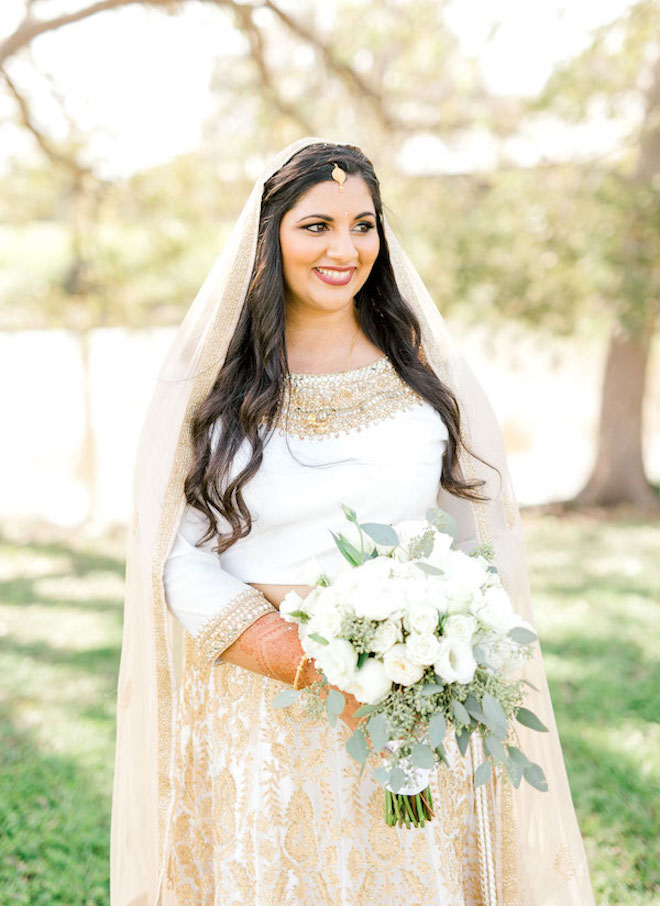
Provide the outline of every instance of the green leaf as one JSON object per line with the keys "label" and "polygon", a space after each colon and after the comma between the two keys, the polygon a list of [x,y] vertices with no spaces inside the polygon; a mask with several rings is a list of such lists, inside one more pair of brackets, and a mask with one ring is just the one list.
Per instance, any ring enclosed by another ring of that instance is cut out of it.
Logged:
{"label": "green leaf", "polygon": [[469,694],[464,703],[465,708],[472,717],[479,722],[487,723],[486,718],[479,703],[474,695]]}
{"label": "green leaf", "polygon": [[485,693],[482,699],[482,709],[488,729],[497,736],[502,739],[506,738],[508,730],[508,722],[503,710],[498,700],[489,693]]}
{"label": "green leaf", "polygon": [[350,522],[357,523],[357,517],[356,513],[353,509],[342,503],[340,503],[340,507],[341,507],[345,516]]}
{"label": "green leaf", "polygon": [[478,645],[473,645],[473,655],[478,664],[488,666],[485,652],[483,648]]}
{"label": "green leaf", "polygon": [[376,714],[368,720],[367,731],[375,752],[380,752],[390,739],[389,727],[386,718],[384,714]]}
{"label": "green leaf", "polygon": [[360,729],[356,729],[346,742],[345,747],[349,755],[356,761],[361,764],[365,762],[369,754],[369,749],[364,732]]}
{"label": "green leaf", "polygon": [[396,547],[399,543],[399,539],[397,533],[390,525],[375,523],[364,523],[359,526],[377,544],[385,546]]}
{"label": "green leaf", "polygon": [[501,741],[496,736],[491,735],[484,737],[484,745],[485,751],[499,762],[506,763],[508,759]]}
{"label": "green leaf", "polygon": [[507,749],[510,761],[519,765],[523,767],[531,763],[529,760],[520,749],[514,746],[507,746]]}
{"label": "green leaf", "polygon": [[308,634],[308,638],[313,640],[322,645],[326,646],[330,644],[329,641],[319,634],[314,632]]}
{"label": "green leaf", "polygon": [[397,793],[404,784],[406,778],[403,770],[398,767],[394,767],[389,771],[388,784],[393,793]]}
{"label": "green leaf", "polygon": [[530,688],[537,692],[540,691],[537,686],[532,683],[532,682],[525,678],[522,678],[521,681]]}
{"label": "green leaf", "polygon": [[302,693],[302,690],[295,690],[291,688],[286,688],[276,695],[272,702],[272,707],[277,708],[287,707],[296,701]]}
{"label": "green leaf", "polygon": [[517,626],[508,631],[508,636],[510,637],[519,644],[526,645],[530,644],[538,639],[538,636],[532,631],[524,627]]}
{"label": "green leaf", "polygon": [[443,740],[446,733],[446,722],[444,716],[441,714],[436,714],[430,719],[428,727],[429,743],[434,748],[442,743]]}
{"label": "green leaf", "polygon": [[458,529],[456,520],[447,512],[439,508],[429,508],[426,513],[426,520],[441,532],[451,535],[455,542],[458,535]]}
{"label": "green leaf", "polygon": [[369,656],[369,652],[362,652],[358,655],[357,664],[358,671],[364,664]]}
{"label": "green leaf", "polygon": [[544,792],[548,790],[548,783],[543,771],[539,764],[531,763],[523,767],[523,774],[526,781],[532,786],[538,790]]}
{"label": "green leaf", "polygon": [[465,756],[473,730],[471,729],[465,729],[462,731],[456,733],[456,739],[458,747],[462,755]]}
{"label": "green leaf", "polygon": [[431,769],[434,764],[434,758],[432,749],[428,745],[418,742],[413,745],[410,758],[413,765],[425,769]]}
{"label": "green leaf", "polygon": [[474,783],[475,787],[479,787],[490,780],[492,771],[491,763],[488,760],[480,764],[477,768],[474,775]]}
{"label": "green leaf", "polygon": [[448,764],[449,763],[445,749],[443,745],[441,744],[435,746],[434,750],[439,760]]}
{"label": "green leaf", "polygon": [[459,724],[469,726],[470,722],[470,717],[464,705],[457,700],[451,700],[451,707],[455,717]]}
{"label": "green leaf", "polygon": [[363,717],[368,715],[374,712],[379,706],[372,704],[362,704],[354,713],[354,717]]}
{"label": "green leaf", "polygon": [[416,562],[415,565],[421,570],[426,573],[430,575],[444,575],[444,571],[430,564],[425,563],[421,562]]}
{"label": "green leaf", "polygon": [[487,568],[487,572],[495,574],[499,573],[497,567],[491,564]]}
{"label": "green leaf", "polygon": [[342,535],[337,535],[331,531],[331,534],[339,551],[351,566],[358,566],[362,564],[363,558],[359,551]]}
{"label": "green leaf", "polygon": [[427,683],[422,686],[420,690],[420,694],[427,696],[443,691],[444,686],[436,683]]}
{"label": "green leaf", "polygon": [[345,698],[343,694],[336,689],[330,688],[326,702],[326,708],[328,713],[332,713],[338,716],[342,713],[345,707]]}
{"label": "green leaf", "polygon": [[520,764],[510,760],[507,764],[507,771],[510,779],[513,785],[516,789],[519,788],[523,775],[523,766]]}
{"label": "green leaf", "polygon": [[288,616],[290,616],[300,620],[301,622],[306,623],[309,621],[310,617],[308,614],[300,610],[296,610],[289,613]]}
{"label": "green leaf", "polygon": [[387,782],[389,774],[389,769],[385,767],[379,767],[373,771],[372,776],[379,784],[383,784]]}
{"label": "green leaf", "polygon": [[523,707],[519,707],[516,712],[516,719],[523,725],[539,732],[548,732],[548,728],[544,725],[532,711]]}

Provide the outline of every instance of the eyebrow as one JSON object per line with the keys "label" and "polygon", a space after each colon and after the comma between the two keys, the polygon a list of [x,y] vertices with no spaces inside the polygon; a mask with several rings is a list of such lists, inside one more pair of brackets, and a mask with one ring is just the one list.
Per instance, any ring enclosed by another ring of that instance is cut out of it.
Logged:
{"label": "eyebrow", "polygon": [[[308,214],[296,221],[298,223],[306,219],[313,217],[317,219],[322,220],[328,222],[332,222],[333,218],[327,215],[323,214]],[[358,219],[362,218],[366,216],[371,216],[375,218],[375,211],[365,211],[358,214],[352,219]]]}

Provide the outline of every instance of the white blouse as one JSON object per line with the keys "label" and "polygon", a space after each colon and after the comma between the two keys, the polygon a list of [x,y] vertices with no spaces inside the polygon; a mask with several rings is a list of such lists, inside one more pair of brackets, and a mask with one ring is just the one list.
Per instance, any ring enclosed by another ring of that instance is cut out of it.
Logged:
{"label": "white blouse", "polygon": [[[305,564],[315,557],[330,576],[342,561],[331,534],[348,526],[339,504],[344,503],[356,510],[360,522],[390,522],[423,517],[428,508],[436,505],[443,455],[449,433],[439,414],[398,377],[388,358],[383,355],[377,362],[351,371],[328,374],[292,374],[279,413],[277,427],[265,446],[262,463],[256,475],[243,487],[243,495],[253,521],[251,532],[220,556],[213,551],[214,539],[197,546],[208,524],[205,515],[186,505],[165,567],[164,580],[167,605],[210,658],[214,658],[271,606],[248,583],[279,584],[307,584]],[[231,474],[236,475],[250,457],[247,441],[235,457]]]}

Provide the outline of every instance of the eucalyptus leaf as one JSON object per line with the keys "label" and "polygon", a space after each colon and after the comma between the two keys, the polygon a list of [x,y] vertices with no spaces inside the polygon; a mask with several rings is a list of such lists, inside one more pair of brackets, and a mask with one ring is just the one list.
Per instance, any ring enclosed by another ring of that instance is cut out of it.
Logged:
{"label": "eucalyptus leaf", "polygon": [[477,768],[474,775],[474,786],[478,787],[488,782],[491,778],[492,769],[490,761],[484,761]]}
{"label": "eucalyptus leaf", "polygon": [[389,769],[385,767],[379,767],[372,772],[372,775],[378,784],[383,784],[387,782],[389,774]]}
{"label": "eucalyptus leaf", "polygon": [[396,547],[399,543],[399,539],[397,533],[390,525],[377,523],[364,523],[359,526],[377,544],[390,547]]}
{"label": "eucalyptus leaf", "polygon": [[304,623],[307,623],[311,617],[308,614],[300,610],[290,611],[289,616],[294,617]]}
{"label": "eucalyptus leaf", "polygon": [[487,723],[487,721],[481,706],[474,695],[469,694],[464,703],[465,708],[469,714],[476,720],[483,723]]}
{"label": "eucalyptus leaf", "polygon": [[444,716],[440,714],[435,714],[429,721],[428,729],[429,743],[434,748],[442,743],[443,740],[446,733],[446,722]]}
{"label": "eucalyptus leaf", "polygon": [[418,568],[427,574],[432,575],[444,575],[444,571],[430,564],[416,561],[415,564]]}
{"label": "eucalyptus leaf", "polygon": [[360,729],[356,729],[346,742],[345,747],[349,755],[356,761],[361,764],[365,762],[369,754],[369,749],[364,732]]}
{"label": "eucalyptus leaf", "polygon": [[469,726],[470,722],[470,717],[468,712],[463,704],[456,700],[452,700],[451,707],[455,717],[459,724]]}
{"label": "eucalyptus leaf", "polygon": [[379,706],[372,704],[362,704],[354,713],[354,717],[363,717],[373,713]]}
{"label": "eucalyptus leaf", "polygon": [[473,655],[478,664],[488,666],[485,652],[483,648],[478,645],[473,645]]}
{"label": "eucalyptus leaf", "polygon": [[426,519],[430,523],[440,531],[449,535],[456,541],[458,533],[457,523],[453,516],[439,508],[431,508],[427,510]]}
{"label": "eucalyptus leaf", "polygon": [[537,686],[532,683],[532,682],[525,678],[522,678],[522,682],[530,688],[537,692],[540,691]]}
{"label": "eucalyptus leaf", "polygon": [[539,732],[548,732],[548,728],[543,724],[533,712],[528,709],[523,707],[519,707],[516,712],[516,719],[523,725]]}
{"label": "eucalyptus leaf", "polygon": [[367,731],[375,752],[380,752],[390,739],[389,727],[385,715],[381,714],[376,714],[369,719],[367,726]]}
{"label": "eucalyptus leaf", "polygon": [[527,645],[537,640],[538,636],[533,631],[521,626],[516,626],[509,630],[508,635],[516,642],[523,645]]}
{"label": "eucalyptus leaf", "polygon": [[418,742],[413,745],[410,758],[413,765],[428,770],[432,768],[434,764],[434,758],[432,749],[428,745]]}
{"label": "eucalyptus leaf", "polygon": [[508,722],[503,710],[499,702],[495,697],[488,693],[484,693],[481,706],[489,730],[497,736],[502,739],[506,738],[508,729]]}
{"label": "eucalyptus leaf", "polygon": [[393,793],[397,793],[405,783],[406,777],[404,771],[398,767],[394,767],[389,771],[388,784]]}
{"label": "eucalyptus leaf", "polygon": [[336,689],[330,688],[326,702],[326,708],[329,713],[333,713],[338,716],[342,713],[345,707],[345,696]]}
{"label": "eucalyptus leaf", "polygon": [[443,691],[444,686],[436,683],[426,683],[421,687],[420,692],[423,695],[428,696]]}
{"label": "eucalyptus leaf", "polygon": [[507,749],[510,761],[523,767],[531,763],[529,760],[519,748],[514,746],[507,746]]}
{"label": "eucalyptus leaf", "polygon": [[493,574],[497,574],[499,572],[498,571],[497,567],[492,564],[488,566],[486,571]]}
{"label": "eucalyptus leaf", "polygon": [[508,758],[501,741],[495,736],[489,735],[484,738],[484,747],[486,752],[498,761],[503,763],[507,762]]}
{"label": "eucalyptus leaf", "polygon": [[462,755],[465,756],[469,743],[469,741],[473,731],[469,729],[465,729],[461,732],[456,734],[456,739],[458,747]]}
{"label": "eucalyptus leaf", "polygon": [[324,646],[330,645],[329,641],[319,634],[314,632],[315,633],[309,633],[308,638],[309,638]]}
{"label": "eucalyptus leaf", "polygon": [[358,655],[357,664],[358,671],[364,664],[367,660],[369,656],[369,652],[362,652]]}
{"label": "eucalyptus leaf", "polygon": [[446,751],[443,745],[441,744],[434,747],[434,751],[438,759],[443,762],[449,765],[449,762]]}
{"label": "eucalyptus leaf", "polygon": [[516,789],[519,788],[523,775],[523,766],[520,764],[510,760],[507,764],[507,771],[510,779],[513,785]]}
{"label": "eucalyptus leaf", "polygon": [[532,786],[538,790],[544,792],[548,790],[548,783],[543,771],[539,764],[531,763],[523,767],[523,775],[526,781]]}
{"label": "eucalyptus leaf", "polygon": [[283,690],[276,695],[272,702],[272,707],[277,708],[287,707],[296,701],[300,696],[302,690],[295,690],[291,688]]}

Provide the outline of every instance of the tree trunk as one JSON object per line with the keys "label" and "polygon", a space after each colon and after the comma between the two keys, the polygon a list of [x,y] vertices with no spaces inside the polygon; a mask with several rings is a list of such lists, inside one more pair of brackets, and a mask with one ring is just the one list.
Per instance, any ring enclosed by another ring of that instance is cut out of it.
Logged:
{"label": "tree trunk", "polygon": [[643,408],[646,375],[652,334],[651,329],[635,334],[625,334],[615,327],[610,341],[603,384],[596,461],[591,475],[586,485],[575,498],[573,504],[580,505],[609,506],[626,503],[644,510],[660,510],[660,498],[647,480],[644,468],[642,444]]}

